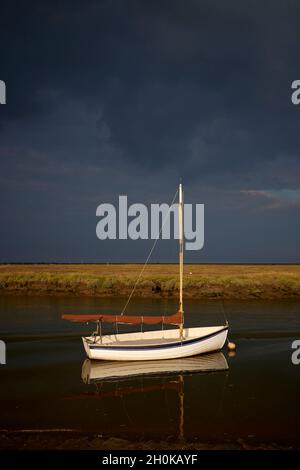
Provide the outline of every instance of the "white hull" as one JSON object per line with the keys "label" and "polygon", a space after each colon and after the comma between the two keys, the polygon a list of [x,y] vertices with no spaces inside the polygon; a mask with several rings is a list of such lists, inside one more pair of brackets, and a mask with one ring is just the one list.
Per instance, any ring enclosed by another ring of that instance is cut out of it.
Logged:
{"label": "white hull", "polygon": [[158,330],[146,332],[111,335],[102,336],[102,343],[99,337],[82,337],[85,350],[89,359],[97,360],[120,361],[144,361],[182,358],[217,351],[223,347],[227,337],[228,326],[217,326],[215,327],[185,328],[183,331],[183,341],[178,336],[178,330]]}
{"label": "white hull", "polygon": [[82,379],[84,383],[90,383],[96,381],[125,379],[138,376],[155,376],[171,374],[208,372],[219,371],[223,371],[228,369],[228,364],[224,355],[220,352],[215,352],[207,354],[193,357],[156,361],[139,361],[138,363],[131,361],[127,362],[105,361],[92,361],[88,359],[85,360],[82,367]]}

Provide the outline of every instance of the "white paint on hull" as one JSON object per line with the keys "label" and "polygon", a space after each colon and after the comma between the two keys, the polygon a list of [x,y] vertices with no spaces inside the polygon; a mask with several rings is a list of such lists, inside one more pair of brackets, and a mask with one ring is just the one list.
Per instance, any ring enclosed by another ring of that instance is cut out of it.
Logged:
{"label": "white paint on hull", "polygon": [[126,334],[108,335],[102,336],[102,343],[99,337],[95,338],[92,337],[82,338],[85,350],[88,357],[95,360],[126,361],[141,361],[182,358],[206,353],[220,350],[223,347],[227,337],[228,326],[215,326],[217,327],[185,328],[183,331],[183,339],[181,342],[178,336],[178,330],[158,330],[147,332],[132,333]]}

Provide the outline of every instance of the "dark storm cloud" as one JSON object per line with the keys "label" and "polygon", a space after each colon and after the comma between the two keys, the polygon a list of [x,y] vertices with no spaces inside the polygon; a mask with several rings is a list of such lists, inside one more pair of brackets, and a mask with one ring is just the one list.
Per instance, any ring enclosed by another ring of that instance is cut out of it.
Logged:
{"label": "dark storm cloud", "polygon": [[[276,126],[278,120],[272,115],[280,104],[282,114],[290,115],[289,88],[291,71],[297,67],[296,52],[299,36],[296,15],[298,8],[296,2],[284,7],[281,2],[263,3],[257,2],[241,5],[237,2],[190,2],[186,5],[181,2],[156,2],[60,2],[54,6],[53,2],[22,2],[16,6],[9,3],[1,14],[2,44],[9,44],[2,52],[2,65],[10,86],[11,106],[7,112],[25,118],[32,113],[48,114],[50,105],[41,99],[40,91],[54,90],[61,93],[60,99],[76,98],[91,106],[101,106],[113,140],[123,148],[126,157],[146,164],[149,159],[174,163],[186,148],[195,131],[220,118],[235,131],[236,119],[239,124],[238,130],[252,132],[254,140],[264,140],[264,152],[256,158],[267,158],[271,150],[260,127],[262,123],[268,137],[272,135],[273,125],[266,121],[266,114]],[[286,145],[286,128],[276,137],[280,144]],[[228,146],[227,153],[234,150]],[[283,75],[286,83],[280,82]]]}
{"label": "dark storm cloud", "polygon": [[[209,234],[218,229],[218,221],[212,216],[223,211],[228,222],[245,224],[243,212],[249,211],[254,225],[259,209],[268,210],[265,199],[271,190],[299,190],[300,166],[298,139],[300,132],[299,109],[291,104],[291,82],[300,77],[299,59],[300,31],[298,25],[300,6],[296,1],[249,2],[227,1],[96,1],[41,2],[7,2],[1,6],[0,23],[1,64],[0,77],[7,83],[7,105],[0,107],[1,210],[3,219],[11,229],[3,239],[2,258],[12,257],[15,252],[20,257],[41,257],[43,252],[55,253],[54,243],[60,260],[67,245],[70,255],[80,252],[84,243],[92,247],[84,256],[92,258],[99,248],[94,238],[95,208],[99,202],[115,200],[119,193],[130,194],[133,199],[143,201],[168,201],[181,175],[191,200],[206,203],[212,221],[208,226]],[[46,232],[40,240],[40,252],[31,250],[32,228],[38,219]],[[17,237],[11,242],[9,234],[21,231],[20,214],[27,216],[27,243]],[[73,232],[83,242],[78,245],[65,234]],[[264,240],[257,248],[257,260],[263,256]],[[287,204],[277,203],[277,213],[287,210]],[[50,225],[58,221],[61,228],[56,234]],[[300,211],[296,202],[288,211]],[[261,213],[257,216],[257,224],[264,222]],[[295,253],[296,246],[291,245],[290,259]],[[235,251],[238,260],[246,255]],[[231,233],[232,243],[235,247],[235,234]],[[212,250],[203,256],[211,259]],[[275,218],[265,229],[273,227]],[[283,193],[278,191],[276,201]]]}

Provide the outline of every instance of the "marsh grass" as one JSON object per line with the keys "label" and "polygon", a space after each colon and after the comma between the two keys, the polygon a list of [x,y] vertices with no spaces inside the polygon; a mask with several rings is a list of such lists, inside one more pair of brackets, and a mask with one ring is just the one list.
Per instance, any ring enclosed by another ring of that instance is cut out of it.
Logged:
{"label": "marsh grass", "polygon": [[[134,264],[120,265],[0,265],[0,292],[44,293],[54,294],[65,293],[70,293],[78,295],[104,295],[121,296],[126,295],[131,291],[140,272],[142,266]],[[185,265],[184,282],[184,294],[188,297],[226,298],[267,298],[300,297],[300,265],[198,265]],[[136,288],[135,296],[177,295],[179,287],[178,266],[167,264],[148,265]]]}

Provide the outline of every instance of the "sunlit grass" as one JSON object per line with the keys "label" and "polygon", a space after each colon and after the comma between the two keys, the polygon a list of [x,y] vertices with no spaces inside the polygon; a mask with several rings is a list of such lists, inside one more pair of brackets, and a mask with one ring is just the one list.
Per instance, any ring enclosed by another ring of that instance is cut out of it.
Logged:
{"label": "sunlit grass", "polygon": [[[49,294],[68,293],[80,295],[127,295],[133,287],[142,267],[136,264],[102,265],[81,264],[75,265],[43,265],[0,265],[0,292],[45,293]],[[300,265],[210,265],[198,264],[196,265],[184,265],[184,292],[186,296],[215,298],[258,298],[300,297]],[[151,296],[158,295],[176,295],[179,289],[178,266],[170,264],[156,264],[147,266],[136,288],[135,295]]]}

